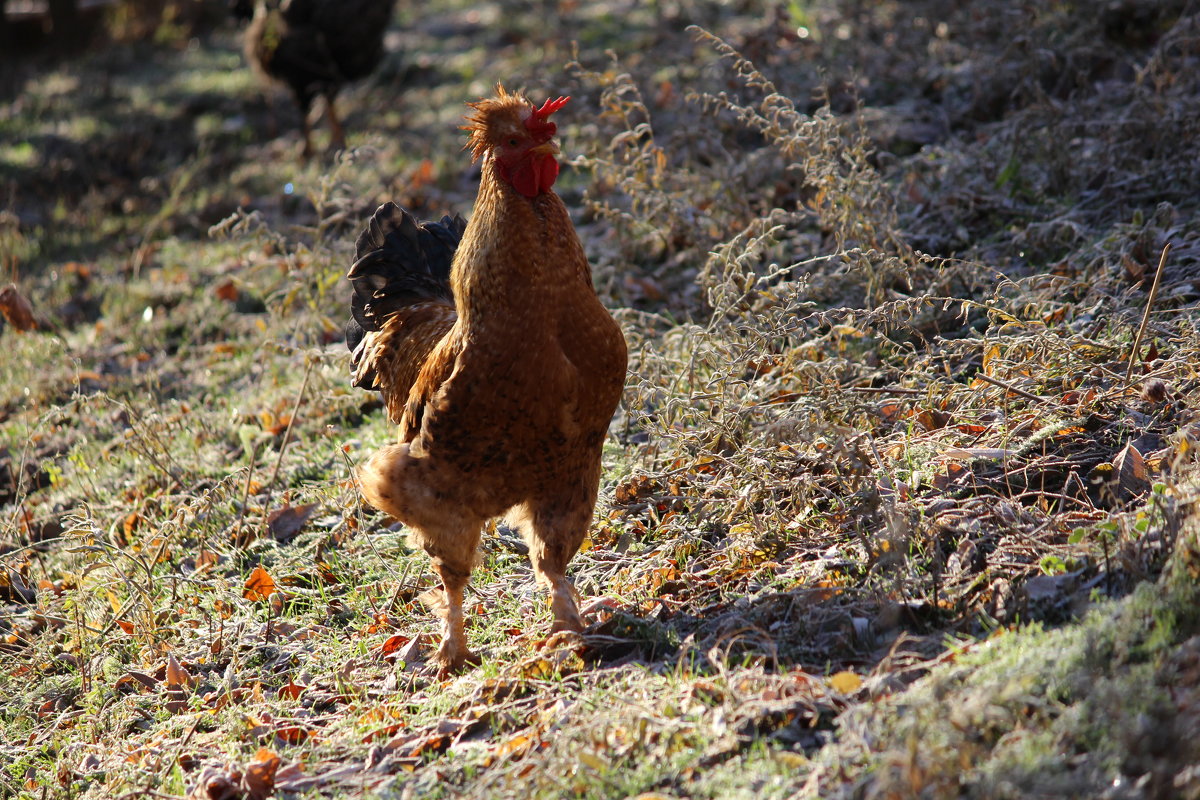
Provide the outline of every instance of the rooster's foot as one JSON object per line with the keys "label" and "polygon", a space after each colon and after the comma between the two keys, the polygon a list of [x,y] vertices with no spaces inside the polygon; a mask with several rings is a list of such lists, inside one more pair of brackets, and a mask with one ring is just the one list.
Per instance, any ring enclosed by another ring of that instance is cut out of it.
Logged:
{"label": "rooster's foot", "polygon": [[443,642],[431,659],[428,666],[438,679],[446,679],[462,672],[481,663],[479,655],[460,645],[452,646],[448,640]]}

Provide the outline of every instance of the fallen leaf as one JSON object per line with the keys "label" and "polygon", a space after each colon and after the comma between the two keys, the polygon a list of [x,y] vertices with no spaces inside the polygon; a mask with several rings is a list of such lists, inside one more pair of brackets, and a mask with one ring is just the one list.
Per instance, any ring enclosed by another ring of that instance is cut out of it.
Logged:
{"label": "fallen leaf", "polygon": [[965,477],[971,475],[970,471],[964,466],[955,462],[950,462],[943,465],[944,469],[934,474],[932,485],[939,490],[945,490],[957,481],[965,480]]}
{"label": "fallen leaf", "polygon": [[213,291],[215,296],[221,300],[232,303],[236,302],[240,296],[240,292],[235,282],[231,279],[226,279],[216,286]]}
{"label": "fallen leaf", "polygon": [[396,661],[395,654],[411,641],[410,638],[401,634],[395,634],[384,641],[380,649],[380,656],[384,659],[390,661]]}
{"label": "fallen leaf", "polygon": [[1138,449],[1131,442],[1117,454],[1113,461],[1113,466],[1123,498],[1138,496],[1150,488],[1150,478],[1144,458]]}
{"label": "fallen leaf", "polygon": [[421,653],[425,646],[427,636],[424,634],[418,634],[406,645],[397,652],[393,663],[401,663],[405,665],[406,671],[414,669],[422,663]]}
{"label": "fallen leaf", "polygon": [[254,800],[264,800],[274,793],[274,778],[281,762],[280,756],[265,748],[260,748],[254,759],[245,770],[244,781],[250,798]]}
{"label": "fallen leaf", "polygon": [[276,737],[282,742],[293,745],[302,743],[308,738],[310,731],[305,727],[298,725],[283,725],[275,730]]}
{"label": "fallen leaf", "polygon": [[219,557],[213,550],[201,549],[195,558],[195,569],[197,573],[204,572],[219,563]]}
{"label": "fallen leaf", "polygon": [[278,591],[275,581],[266,569],[261,566],[256,566],[244,585],[243,597],[252,601],[265,600],[272,594]]}
{"label": "fallen leaf", "polygon": [[658,302],[665,298],[666,294],[661,285],[652,278],[639,276],[626,275],[623,281],[625,290],[638,299],[642,299],[652,302]]}
{"label": "fallen leaf", "polygon": [[889,401],[881,404],[875,411],[880,416],[885,423],[893,424],[906,417],[911,413],[901,403],[894,401]]}
{"label": "fallen leaf", "polygon": [[291,423],[291,415],[269,411],[264,411],[259,414],[260,424],[263,430],[272,436],[280,436],[287,430]]}
{"label": "fallen leaf", "polygon": [[517,734],[503,742],[493,750],[488,759],[489,764],[502,760],[511,758],[515,760],[526,754],[537,742],[536,738],[523,734]]}
{"label": "fallen leaf", "polygon": [[313,781],[311,777],[305,775],[298,763],[292,763],[277,770],[274,776],[274,785],[276,790],[282,792],[297,792],[309,788]]}
{"label": "fallen leaf", "polygon": [[173,654],[169,653],[167,659],[165,683],[169,689],[179,689],[190,688],[196,681],[180,663],[176,659]]}
{"label": "fallen leaf", "polygon": [[993,375],[993,371],[992,366],[993,362],[1001,356],[1002,350],[998,344],[994,344],[984,352],[982,360],[982,373],[989,375]]}
{"label": "fallen leaf", "polygon": [[405,746],[410,742],[422,737],[412,734],[396,735],[399,731],[406,728],[407,724],[400,710],[384,706],[379,706],[368,711],[360,716],[357,720],[358,725],[371,728],[367,735],[362,739],[365,743],[384,736],[393,737],[388,743],[384,745],[384,749],[391,751],[397,748]]}
{"label": "fallen leaf", "polygon": [[946,427],[952,418],[949,413],[933,409],[927,409],[919,412],[916,416],[916,422],[920,425],[927,431],[932,431]]}
{"label": "fallen leaf", "polygon": [[432,161],[428,159],[423,159],[413,171],[408,183],[408,191],[414,192],[427,185],[433,181],[435,175]]}
{"label": "fallen leaf", "polygon": [[154,677],[141,672],[130,670],[115,683],[118,688],[127,685],[132,686],[136,689],[135,683],[140,685],[145,688],[152,689],[157,688],[158,682]]}
{"label": "fallen leaf", "polygon": [[538,680],[550,678],[554,672],[554,665],[549,659],[542,657],[535,657],[521,662],[518,667],[520,677],[525,680]]}
{"label": "fallen leaf", "polygon": [[316,504],[307,504],[299,506],[288,505],[269,514],[267,518],[268,529],[276,541],[283,543],[290,542],[302,529],[304,525],[316,509]]}
{"label": "fallen leaf", "polygon": [[238,800],[245,795],[240,787],[242,776],[240,772],[215,765],[210,765],[202,768],[193,787],[189,792],[188,797],[200,800]]}
{"label": "fallen leaf", "polygon": [[20,332],[24,332],[36,329],[37,324],[33,316],[32,306],[25,297],[21,295],[14,284],[11,284],[0,291],[0,312],[14,329]]}
{"label": "fallen leaf", "polygon": [[1127,255],[1122,254],[1122,264],[1127,276],[1131,282],[1136,284],[1141,282],[1146,272],[1146,265],[1136,262]]}
{"label": "fallen leaf", "polygon": [[289,680],[289,683],[279,688],[278,692],[278,696],[293,699],[298,699],[302,694],[308,690],[307,686],[297,684]]}

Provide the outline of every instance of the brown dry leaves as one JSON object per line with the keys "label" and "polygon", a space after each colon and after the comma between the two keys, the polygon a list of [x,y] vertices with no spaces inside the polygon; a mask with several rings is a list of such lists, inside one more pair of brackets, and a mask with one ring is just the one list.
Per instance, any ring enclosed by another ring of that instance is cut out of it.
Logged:
{"label": "brown dry leaves", "polygon": [[19,332],[24,332],[35,330],[38,326],[34,316],[31,304],[18,290],[14,283],[0,290],[0,312],[12,327]]}

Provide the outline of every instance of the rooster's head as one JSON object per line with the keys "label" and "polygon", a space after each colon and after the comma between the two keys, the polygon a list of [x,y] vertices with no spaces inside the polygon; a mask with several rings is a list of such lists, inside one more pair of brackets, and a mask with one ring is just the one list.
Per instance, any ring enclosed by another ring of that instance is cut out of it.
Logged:
{"label": "rooster's head", "polygon": [[498,175],[524,196],[532,198],[551,189],[560,170],[555,157],[559,151],[553,140],[557,126],[549,120],[549,116],[566,104],[568,97],[548,100],[539,108],[522,95],[508,92],[497,84],[495,97],[469,104],[474,111],[463,128],[470,133],[467,148],[471,149],[475,160],[490,154],[495,162]]}

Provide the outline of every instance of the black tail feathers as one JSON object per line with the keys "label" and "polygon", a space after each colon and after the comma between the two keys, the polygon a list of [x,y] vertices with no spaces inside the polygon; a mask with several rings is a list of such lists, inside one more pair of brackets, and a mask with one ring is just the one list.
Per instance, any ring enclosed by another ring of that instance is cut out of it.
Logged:
{"label": "black tail feathers", "polygon": [[414,303],[436,300],[454,303],[449,278],[452,260],[466,226],[466,221],[459,215],[445,216],[438,222],[418,223],[413,216],[391,201],[379,207],[356,243],[356,258],[347,275],[352,284],[351,317],[346,326],[347,346],[354,351],[366,331],[379,330],[390,315]]}

